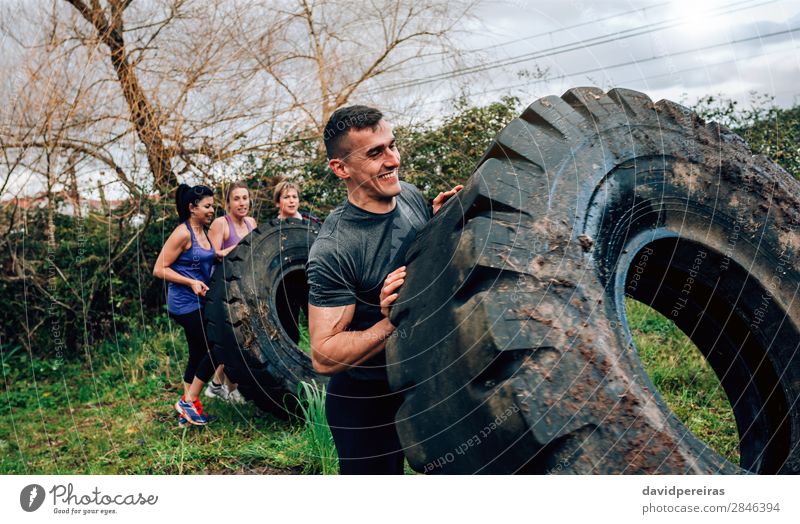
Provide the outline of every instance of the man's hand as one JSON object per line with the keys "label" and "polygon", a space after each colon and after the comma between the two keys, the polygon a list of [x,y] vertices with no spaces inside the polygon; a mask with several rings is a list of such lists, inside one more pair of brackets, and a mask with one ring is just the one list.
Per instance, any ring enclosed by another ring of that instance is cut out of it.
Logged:
{"label": "man's hand", "polygon": [[445,192],[441,192],[434,198],[432,203],[433,213],[435,215],[446,201],[453,196],[458,192],[463,189],[464,186],[459,184],[450,190]]}
{"label": "man's hand", "polygon": [[381,313],[388,318],[390,306],[397,298],[398,294],[396,292],[399,287],[403,284],[406,276],[406,266],[402,266],[387,275],[380,293],[380,301]]}

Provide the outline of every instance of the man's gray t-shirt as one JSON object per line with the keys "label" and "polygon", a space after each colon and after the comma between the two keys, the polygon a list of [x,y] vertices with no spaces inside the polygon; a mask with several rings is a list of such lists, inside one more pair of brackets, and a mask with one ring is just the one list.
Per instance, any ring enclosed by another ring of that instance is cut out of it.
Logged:
{"label": "man's gray t-shirt", "polygon": [[[380,292],[387,275],[404,264],[406,251],[418,232],[430,219],[432,215],[430,206],[418,189],[412,185],[401,181],[401,193],[397,196],[395,209],[389,213],[381,214],[372,213],[359,208],[347,201],[335,209],[324,222],[319,234],[310,251],[307,267],[307,277],[309,285],[309,304],[319,307],[332,307],[356,304],[356,310],[347,331],[362,331],[371,327],[383,318],[380,308]],[[352,378],[386,380],[385,355],[383,351],[371,359],[347,371]]]}

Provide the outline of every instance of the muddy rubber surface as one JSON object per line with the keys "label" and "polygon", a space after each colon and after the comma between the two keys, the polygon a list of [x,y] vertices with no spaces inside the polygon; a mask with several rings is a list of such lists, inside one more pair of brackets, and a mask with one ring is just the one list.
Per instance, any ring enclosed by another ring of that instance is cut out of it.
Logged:
{"label": "muddy rubber surface", "polygon": [[307,301],[308,291],[305,276],[305,265],[310,247],[319,231],[317,223],[290,219],[282,222],[276,220],[260,226],[243,239],[215,270],[207,297],[205,312],[210,341],[222,351],[226,373],[246,398],[255,402],[262,409],[283,417],[294,413],[297,386],[301,381],[322,380],[313,370],[310,357],[298,347],[299,333],[298,323],[301,313],[307,316]]}
{"label": "muddy rubber surface", "polygon": [[[393,337],[386,348],[391,386],[406,393],[396,424],[412,468],[426,473],[740,473],[797,473],[800,469],[800,352],[799,256],[800,184],[777,165],[751,153],[743,141],[724,127],[704,122],[687,109],[668,101],[655,102],[635,91],[580,88],[536,101],[500,133],[459,196],[451,200],[420,235],[408,254],[408,275],[391,317],[404,337]],[[640,364],[625,318],[625,296],[644,302],[674,321],[691,338],[714,368],[733,407],[741,439],[742,468],[728,462],[695,437],[669,410]]]}

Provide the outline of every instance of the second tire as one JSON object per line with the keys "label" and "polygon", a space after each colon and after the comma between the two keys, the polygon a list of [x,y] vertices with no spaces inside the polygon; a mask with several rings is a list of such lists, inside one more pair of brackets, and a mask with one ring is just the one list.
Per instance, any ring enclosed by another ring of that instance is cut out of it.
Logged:
{"label": "second tire", "polygon": [[317,222],[290,219],[285,221],[274,220],[255,229],[216,267],[209,289],[205,311],[210,342],[222,353],[226,373],[233,382],[238,383],[243,395],[264,410],[280,416],[293,415],[298,384],[302,381],[321,380],[313,370],[309,355],[299,348],[301,315],[307,315],[307,287],[305,269],[309,250],[319,231]]}

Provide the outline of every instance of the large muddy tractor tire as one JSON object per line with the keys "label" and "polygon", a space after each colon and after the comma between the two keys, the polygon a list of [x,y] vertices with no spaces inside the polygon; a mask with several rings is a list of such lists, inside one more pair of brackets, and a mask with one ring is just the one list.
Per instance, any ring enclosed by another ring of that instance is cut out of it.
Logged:
{"label": "large muddy tractor tire", "polygon": [[[705,122],[689,110],[669,101],[652,102],[645,94],[621,89],[580,88],[536,101],[499,133],[462,192],[448,202],[417,238],[407,257],[408,275],[390,317],[398,329],[387,345],[390,384],[406,398],[396,417],[399,436],[412,468],[427,473],[800,473],[800,296],[800,182],[765,157],[752,155],[744,141],[720,125]],[[695,343],[716,373],[732,406],[740,438],[740,465],[730,463],[692,434],[670,411],[642,367],[626,321],[625,296],[647,304],[674,322]]]}
{"label": "large muddy tractor tire", "polygon": [[216,268],[209,287],[205,312],[209,342],[219,349],[227,376],[238,385],[243,395],[263,410],[285,417],[294,414],[298,383],[321,379],[313,370],[309,355],[299,348],[300,331],[298,322],[301,312],[307,317],[308,289],[305,276],[305,266],[310,248],[319,231],[317,222],[290,219],[282,222],[275,220],[254,229]]}

